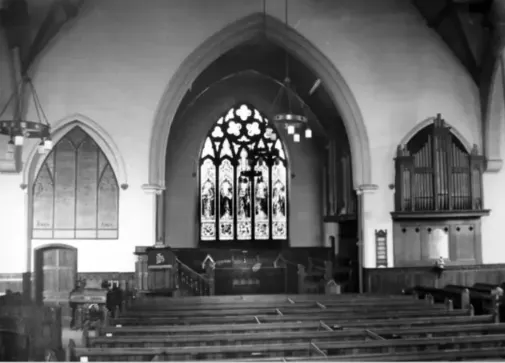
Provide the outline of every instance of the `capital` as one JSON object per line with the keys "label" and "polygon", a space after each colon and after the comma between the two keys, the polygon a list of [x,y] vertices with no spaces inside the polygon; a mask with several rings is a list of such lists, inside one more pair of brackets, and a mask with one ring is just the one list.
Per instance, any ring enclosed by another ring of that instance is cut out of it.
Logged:
{"label": "capital", "polygon": [[141,187],[143,191],[147,194],[154,194],[159,195],[163,192],[165,188],[162,186],[155,184],[143,184]]}
{"label": "capital", "polygon": [[378,186],[374,184],[362,184],[355,188],[357,194],[360,195],[366,193],[371,193],[377,190],[378,188]]}

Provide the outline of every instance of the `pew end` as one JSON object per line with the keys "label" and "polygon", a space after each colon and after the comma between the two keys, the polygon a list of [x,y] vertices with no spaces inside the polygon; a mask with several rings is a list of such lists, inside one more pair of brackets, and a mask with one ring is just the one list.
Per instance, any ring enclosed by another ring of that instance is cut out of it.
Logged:
{"label": "pew end", "polygon": [[75,352],[76,346],[76,345],[73,339],[70,339],[67,347],[65,351],[65,361],[69,362],[76,361],[77,359],[76,350]]}

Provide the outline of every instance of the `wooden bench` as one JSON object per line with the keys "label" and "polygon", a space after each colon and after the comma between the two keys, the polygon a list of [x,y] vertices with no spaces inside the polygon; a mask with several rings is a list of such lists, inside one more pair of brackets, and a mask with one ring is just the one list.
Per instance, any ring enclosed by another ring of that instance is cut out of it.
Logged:
{"label": "wooden bench", "polygon": [[393,328],[429,326],[483,324],[494,322],[494,316],[490,315],[482,315],[480,316],[466,316],[454,317],[450,316],[440,317],[423,317],[413,318],[391,319],[340,320],[330,319],[323,321],[309,321],[270,323],[262,324],[228,324],[173,326],[144,326],[108,327],[102,328],[98,335],[122,336],[129,335],[152,335],[203,334],[207,334],[213,332],[220,333],[277,332],[301,331],[310,332],[325,329],[325,325],[334,330],[357,328],[365,329],[380,328]]}
{"label": "wooden bench", "polygon": [[[344,310],[332,311],[328,309],[323,309],[319,311],[311,313],[307,312],[299,314],[280,313],[274,314],[241,315],[221,316],[190,316],[152,317],[148,319],[149,325],[173,325],[196,324],[227,324],[250,323],[256,322],[261,323],[288,321],[298,321],[317,320],[334,319],[339,317],[343,317],[354,320],[361,319],[367,319],[411,317],[462,316],[469,315],[469,312],[464,310],[457,310],[449,311],[436,309],[436,310],[425,309],[401,311],[381,311],[377,312],[371,311],[366,312],[360,311],[351,311],[347,312]],[[110,325],[141,325],[146,323],[146,319],[141,317],[124,317],[110,320]]]}
{"label": "wooden bench", "polygon": [[95,361],[99,360],[104,361],[122,359],[143,361],[152,359],[156,356],[160,356],[165,360],[172,360],[237,358],[271,356],[296,356],[300,357],[309,356],[319,356],[324,357],[341,355],[397,353],[408,352],[415,353],[427,350],[469,349],[473,348],[490,347],[501,348],[505,339],[505,335],[497,334],[495,335],[484,335],[453,337],[422,338],[410,339],[396,339],[388,340],[382,339],[362,341],[350,341],[332,342],[313,340],[309,343],[275,344],[249,345],[205,346],[152,348],[76,348],[76,357],[87,357],[88,360]]}
{"label": "wooden bench", "polygon": [[219,345],[236,345],[282,343],[290,343],[309,342],[315,339],[319,341],[367,340],[380,338],[389,339],[396,339],[434,337],[440,337],[493,334],[505,334],[505,324],[487,324],[435,326],[383,329],[347,329],[335,331],[326,325],[317,331],[311,331],[309,335],[306,331],[293,332],[289,331],[279,332],[261,331],[254,333],[227,333],[176,335],[164,336],[158,335],[103,336],[94,338],[90,338],[86,346],[103,348],[112,347],[165,347]]}
{"label": "wooden bench", "polygon": [[379,304],[374,306],[370,305],[357,305],[343,306],[331,303],[324,304],[317,302],[317,303],[301,306],[293,304],[264,307],[230,308],[214,309],[177,310],[161,310],[131,311],[121,314],[121,318],[140,318],[169,317],[197,317],[220,316],[253,315],[269,315],[317,313],[321,311],[335,313],[348,313],[387,312],[392,310],[403,311],[440,311],[448,308],[442,304],[432,305],[428,305],[423,303],[415,304],[415,303],[398,306],[392,305],[385,305]]}
{"label": "wooden bench", "polygon": [[[411,353],[411,352],[388,354],[366,354],[346,355],[334,356],[290,357],[286,357],[246,359],[221,359],[218,361],[249,362],[281,362],[304,361],[331,361],[335,362],[356,361],[443,361],[459,361],[463,360],[480,361],[497,361],[502,362],[505,355],[505,348],[472,348],[466,349],[443,351],[430,351]],[[211,362],[214,360],[208,360]]]}

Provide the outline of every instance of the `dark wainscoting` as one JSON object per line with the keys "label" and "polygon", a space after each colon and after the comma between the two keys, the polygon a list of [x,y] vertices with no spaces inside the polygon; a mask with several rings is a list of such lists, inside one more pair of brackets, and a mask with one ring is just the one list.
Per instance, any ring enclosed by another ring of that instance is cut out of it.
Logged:
{"label": "dark wainscoting", "polygon": [[[134,272],[78,272],[78,278],[81,279],[102,281],[104,280],[118,282],[123,289],[130,289],[134,287]],[[23,273],[0,273],[0,293],[4,293],[8,288],[13,292],[23,292]],[[32,273],[32,281],[34,275]]]}
{"label": "dark wainscoting", "polygon": [[0,273],[0,293],[4,293],[4,292],[9,289],[13,292],[23,292],[23,282],[22,273]]}
{"label": "dark wainscoting", "polygon": [[367,292],[378,293],[401,293],[402,289],[418,285],[436,287],[442,287],[449,284],[454,284],[470,286],[477,282],[496,284],[505,282],[505,264],[481,264],[483,265],[448,266],[438,279],[431,267],[411,267],[389,268],[364,269],[364,279]]}

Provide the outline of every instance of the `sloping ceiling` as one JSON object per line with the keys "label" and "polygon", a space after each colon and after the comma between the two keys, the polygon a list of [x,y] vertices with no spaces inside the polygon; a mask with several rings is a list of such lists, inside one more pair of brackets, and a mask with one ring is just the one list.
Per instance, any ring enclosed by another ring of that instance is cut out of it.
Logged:
{"label": "sloping ceiling", "polygon": [[77,15],[85,0],[3,0],[0,4],[0,25],[5,28],[7,37],[10,47],[19,47],[21,60],[22,71],[25,72],[29,67],[37,56],[58,32],[65,23]]}
{"label": "sloping ceiling", "polygon": [[489,18],[489,13],[492,0],[412,0],[414,5],[426,20],[428,26],[435,30],[468,71],[478,85],[481,74],[483,61],[487,51],[489,44],[491,25]]}

